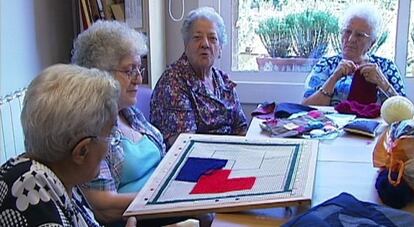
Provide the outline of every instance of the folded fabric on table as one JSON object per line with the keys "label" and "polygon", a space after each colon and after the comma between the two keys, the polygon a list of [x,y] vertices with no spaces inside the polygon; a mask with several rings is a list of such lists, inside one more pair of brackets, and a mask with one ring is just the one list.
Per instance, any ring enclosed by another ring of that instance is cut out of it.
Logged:
{"label": "folded fabric on table", "polygon": [[297,227],[320,226],[413,226],[414,220],[414,216],[408,212],[372,203],[360,201],[353,196],[347,193],[341,193],[341,194],[314,207],[305,213],[294,218],[282,226],[286,227],[293,226]]}
{"label": "folded fabric on table", "polygon": [[375,137],[376,135],[376,130],[380,124],[381,123],[375,120],[361,119],[356,119],[351,122],[347,124],[344,126],[344,130],[347,132],[370,137]]}
{"label": "folded fabric on table", "polygon": [[271,134],[272,137],[281,137],[285,138],[290,137],[300,137],[304,135],[308,135],[311,131],[316,129],[320,129],[327,132],[329,131],[336,130],[337,126],[330,119],[325,116],[322,112],[315,110],[293,118],[278,118],[267,120],[260,124],[260,127],[265,131]]}
{"label": "folded fabric on table", "polygon": [[309,106],[295,103],[290,103],[284,102],[286,103],[281,103],[277,104],[275,112],[275,117],[278,118],[287,118],[291,116],[293,114],[301,112],[308,112],[313,110],[317,110],[318,109]]}
{"label": "folded fabric on table", "polygon": [[380,116],[380,113],[381,105],[376,103],[366,104],[361,104],[356,101],[352,101],[346,100],[347,101],[342,101],[342,102],[335,106],[335,110],[341,113],[350,114],[354,114],[358,116],[356,117],[367,118],[376,118]]}
{"label": "folded fabric on table", "polygon": [[273,119],[274,117],[274,113],[276,106],[275,102],[270,102],[272,103],[266,102],[259,104],[257,108],[251,112],[251,116],[254,117],[256,117],[260,119]]}

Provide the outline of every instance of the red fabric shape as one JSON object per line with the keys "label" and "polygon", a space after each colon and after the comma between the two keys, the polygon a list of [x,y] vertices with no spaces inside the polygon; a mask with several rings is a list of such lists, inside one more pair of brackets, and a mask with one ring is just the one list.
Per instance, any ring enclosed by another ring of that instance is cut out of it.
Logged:
{"label": "red fabric shape", "polygon": [[365,80],[365,79],[361,73],[360,74],[360,69],[359,69],[355,71],[351,85],[349,94],[347,100],[352,101],[356,101],[361,104],[365,104],[376,103],[377,99],[377,87],[376,85]]}
{"label": "red fabric shape", "polygon": [[378,103],[365,104],[361,104],[356,101],[344,101],[335,106],[335,111],[336,109],[339,113],[350,114],[354,114],[358,116],[356,117],[371,118],[376,118],[380,116],[380,113],[381,105],[377,104]]}
{"label": "red fabric shape", "polygon": [[201,177],[193,189],[189,194],[202,194],[217,193],[221,193],[233,191],[246,190],[250,190],[253,186],[257,177],[250,177],[236,178],[230,179],[228,178],[230,174],[231,170],[225,170],[221,169],[219,170],[215,170],[205,175],[201,176]]}
{"label": "red fabric shape", "polygon": [[259,105],[256,109],[252,111],[251,115],[252,117],[256,117],[260,119],[273,119],[274,117],[274,111],[276,107],[276,103],[275,102],[267,103],[269,102],[265,102],[261,104],[259,104]]}

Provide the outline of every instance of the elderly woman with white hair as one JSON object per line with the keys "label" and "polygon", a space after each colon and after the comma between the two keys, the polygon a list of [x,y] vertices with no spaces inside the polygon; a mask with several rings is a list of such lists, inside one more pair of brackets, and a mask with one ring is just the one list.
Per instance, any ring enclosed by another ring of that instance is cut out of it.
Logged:
{"label": "elderly woman with white hair", "polygon": [[[121,94],[118,103],[117,130],[121,135],[119,143],[112,146],[101,165],[99,176],[86,184],[82,188],[96,215],[99,220],[109,226],[118,226],[123,223],[122,214],[126,209],[150,177],[165,154],[165,147],[161,133],[147,121],[141,111],[134,106],[139,99],[137,92],[142,81],[143,66],[140,58],[147,53],[146,37],[141,33],[131,28],[126,24],[115,21],[98,21],[79,35],[74,43],[72,62],[88,68],[92,67],[108,71],[121,85]],[[184,220],[183,217],[138,221],[139,226],[161,226]]]}
{"label": "elderly woman with white hair", "polygon": [[[398,95],[406,96],[403,81],[396,65],[391,60],[368,53],[377,39],[379,34],[382,21],[380,16],[373,6],[363,4],[359,4],[349,8],[345,13],[342,20],[341,41],[342,53],[338,55],[328,58],[324,57],[314,66],[307,78],[305,84],[305,90],[303,104],[312,105],[335,105],[349,98],[353,77],[357,74],[362,76],[362,81],[365,85],[366,92],[372,88],[374,93],[374,102],[382,103],[388,97]],[[360,93],[364,94],[364,90]]]}
{"label": "elderly woman with white hair", "polygon": [[53,65],[46,69],[30,83],[25,96],[21,117],[26,152],[16,158],[12,158],[0,167],[0,226],[80,226],[84,227],[99,226],[94,217],[86,200],[77,185],[87,182],[98,175],[100,163],[107,154],[109,146],[117,140],[112,134],[116,121],[119,92],[119,85],[108,73],[95,69],[88,69],[73,65]]}
{"label": "elderly woman with white hair", "polygon": [[221,55],[222,47],[226,42],[226,34],[223,19],[213,8],[203,7],[191,11],[184,20],[181,30],[184,42],[185,50],[180,58],[166,69],[157,83],[151,99],[151,107],[150,120],[162,133],[168,145],[172,144],[180,133],[188,132],[193,133],[246,135],[247,127],[247,121],[235,89],[236,85],[225,72],[212,66]]}

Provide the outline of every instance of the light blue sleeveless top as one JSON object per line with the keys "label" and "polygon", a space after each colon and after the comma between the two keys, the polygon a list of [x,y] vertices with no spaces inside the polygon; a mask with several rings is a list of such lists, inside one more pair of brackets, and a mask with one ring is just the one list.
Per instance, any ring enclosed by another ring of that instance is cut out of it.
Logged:
{"label": "light blue sleeveless top", "polygon": [[142,139],[135,143],[127,138],[121,138],[121,146],[123,147],[124,155],[125,155],[120,182],[118,193],[138,192],[144,185],[155,169],[161,161],[161,154],[158,147],[145,135],[143,135]]}

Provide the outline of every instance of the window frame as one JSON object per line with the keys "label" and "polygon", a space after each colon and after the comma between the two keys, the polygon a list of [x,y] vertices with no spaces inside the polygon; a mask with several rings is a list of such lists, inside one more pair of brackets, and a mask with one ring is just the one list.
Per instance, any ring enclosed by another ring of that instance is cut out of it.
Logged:
{"label": "window frame", "polygon": [[[227,44],[223,46],[222,53],[222,57],[218,63],[219,67],[225,71],[230,73],[232,79],[237,82],[245,83],[258,84],[262,83],[267,84],[292,85],[303,85],[305,79],[308,72],[275,72],[253,71],[232,71],[231,67],[232,61],[232,50],[234,45],[232,35],[233,37],[232,28],[232,15],[235,10],[237,10],[237,4],[239,0],[226,0],[218,2],[218,7],[225,24],[228,36],[228,40]],[[394,60],[405,80],[410,80],[414,77],[407,77],[406,73],[409,36],[409,24],[411,1],[409,0],[398,0],[397,24],[395,54]],[[230,12],[228,13],[222,13],[224,12]]]}

